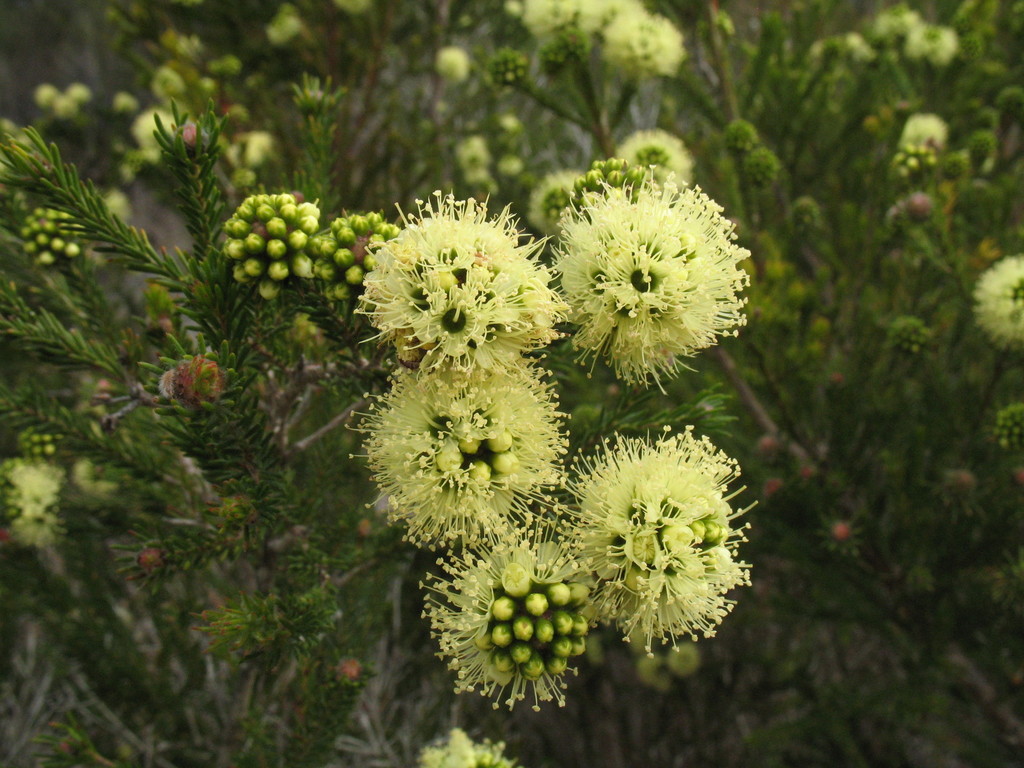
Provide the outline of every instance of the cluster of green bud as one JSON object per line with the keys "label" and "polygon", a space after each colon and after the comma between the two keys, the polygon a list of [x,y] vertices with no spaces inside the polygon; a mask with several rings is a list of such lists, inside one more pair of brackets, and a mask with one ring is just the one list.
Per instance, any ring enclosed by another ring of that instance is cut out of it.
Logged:
{"label": "cluster of green bud", "polygon": [[1017,85],[1011,85],[1003,88],[996,97],[996,105],[1002,114],[1019,123],[1024,123],[1024,87]]}
{"label": "cluster of green bud", "polygon": [[998,146],[998,140],[996,135],[992,130],[986,129],[980,129],[971,133],[967,141],[967,148],[973,162],[979,166],[994,154]]}
{"label": "cluster of green bud", "polygon": [[1004,449],[1017,450],[1024,448],[1024,403],[1015,403],[1003,408],[997,413],[993,434],[998,444]]}
{"label": "cluster of green bud", "polygon": [[526,569],[517,563],[511,563],[503,570],[501,583],[490,606],[490,616],[487,627],[475,639],[478,650],[490,652],[489,660],[496,673],[502,676],[520,674],[527,679],[536,680],[544,674],[559,675],[567,669],[569,659],[585,652],[589,622],[581,612],[589,596],[588,586],[578,582],[539,583],[532,581]]}
{"label": "cluster of green bud", "polygon": [[26,458],[33,459],[46,459],[55,455],[57,450],[57,443],[62,437],[51,433],[38,432],[30,427],[19,434],[17,440],[19,452]]}
{"label": "cluster of green bud", "polygon": [[53,209],[35,208],[21,229],[20,235],[24,241],[24,251],[32,256],[37,264],[46,266],[54,264],[60,257],[71,259],[82,254],[82,248],[67,228],[61,226],[61,222],[70,218],[68,214]]}
{"label": "cluster of green bud", "polygon": [[820,231],[823,225],[823,216],[820,206],[814,198],[809,196],[801,196],[794,201],[791,210],[791,220],[794,228],[798,234],[804,235]]}
{"label": "cluster of green bud", "polygon": [[266,300],[277,297],[283,283],[291,277],[308,278],[313,277],[313,263],[306,251],[310,239],[319,229],[319,208],[314,204],[299,201],[294,194],[257,194],[246,198],[223,227],[228,237],[223,248],[225,255],[235,262],[233,277],[239,282],[248,283],[259,280],[259,292]]}
{"label": "cluster of green bud", "polygon": [[743,174],[752,185],[760,188],[767,187],[775,181],[781,170],[781,163],[773,151],[765,146],[758,146],[749,151],[743,158],[742,164]]}
{"label": "cluster of green bud", "polygon": [[918,177],[932,170],[937,165],[937,156],[936,151],[932,146],[921,144],[922,145],[906,144],[894,155],[892,164],[897,175],[904,179],[910,179]]}
{"label": "cluster of green bud", "polygon": [[971,169],[970,154],[965,150],[948,152],[944,153],[941,162],[940,170],[943,177],[949,179],[959,179],[963,178],[969,174]]}
{"label": "cluster of green bud", "polygon": [[918,355],[930,343],[932,336],[932,331],[921,319],[909,315],[895,318],[891,321],[887,330],[887,338],[889,346],[899,352],[909,355]]}
{"label": "cluster of green bud", "polygon": [[575,180],[571,203],[578,209],[582,208],[592,196],[603,194],[606,186],[623,190],[627,195],[632,196],[633,191],[638,188],[647,176],[647,170],[638,166],[631,167],[627,161],[621,158],[610,158],[606,160],[598,160],[593,162],[589,171]]}
{"label": "cluster of green bud", "polygon": [[501,48],[492,56],[487,65],[487,69],[490,80],[496,86],[513,86],[527,81],[529,66],[529,59],[523,52],[512,48]]}
{"label": "cluster of green bud", "polygon": [[313,273],[325,283],[324,293],[329,298],[340,301],[349,299],[362,285],[365,274],[375,267],[376,262],[373,252],[381,244],[398,236],[400,230],[397,225],[386,222],[381,213],[371,212],[340,217],[331,222],[330,232],[312,237],[309,243],[309,252],[314,260]]}
{"label": "cluster of green bud", "polygon": [[569,63],[586,61],[589,55],[591,46],[589,37],[580,29],[573,27],[568,27],[559,30],[551,40],[541,47],[539,54],[541,65],[544,71],[550,75],[554,75],[560,72]]}
{"label": "cluster of green bud", "polygon": [[726,127],[723,136],[726,147],[729,151],[737,155],[744,155],[752,150],[760,144],[760,140],[756,128],[748,121],[740,119],[732,120]]}
{"label": "cluster of green bud", "polygon": [[[461,468],[467,470],[471,478],[480,482],[488,482],[493,475],[509,475],[514,473],[520,468],[520,461],[513,449],[514,439],[511,433],[506,430],[500,435],[482,441],[474,438],[466,438],[458,440],[451,439],[439,450],[435,460],[438,469],[444,472],[454,472]],[[446,420],[441,416],[441,423]]]}
{"label": "cluster of green bud", "polygon": [[631,647],[635,649],[636,655],[634,663],[638,679],[645,685],[661,692],[665,692],[671,689],[674,683],[673,678],[685,678],[694,674],[700,666],[701,658],[697,644],[693,642],[686,642],[669,649],[657,651],[650,654],[643,653],[642,643],[632,642]]}

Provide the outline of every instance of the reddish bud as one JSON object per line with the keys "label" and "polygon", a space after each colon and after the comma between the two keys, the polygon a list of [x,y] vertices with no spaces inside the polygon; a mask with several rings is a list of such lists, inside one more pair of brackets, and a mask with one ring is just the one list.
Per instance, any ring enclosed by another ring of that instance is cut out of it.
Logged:
{"label": "reddish bud", "polygon": [[1015,469],[1012,476],[1015,483],[1020,486],[1024,486],[1024,467]]}
{"label": "reddish bud", "polygon": [[11,537],[9,531],[5,528],[0,528],[0,543],[6,543],[10,541]]}
{"label": "reddish bud", "polygon": [[189,150],[194,151],[196,146],[198,134],[198,129],[195,123],[187,122],[180,129],[180,134],[185,145]]}
{"label": "reddish bud", "polygon": [[372,533],[372,522],[367,518],[362,518],[357,525],[357,533],[360,538],[366,538]]}
{"label": "reddish bud", "polygon": [[756,446],[756,452],[762,458],[769,460],[775,459],[781,446],[778,439],[774,435],[766,434],[759,439]]}
{"label": "reddish bud", "polygon": [[351,658],[347,658],[340,662],[337,666],[336,670],[339,678],[345,679],[351,682],[355,682],[359,680],[362,674],[362,665],[357,659]]}
{"label": "reddish bud", "polygon": [[176,367],[164,373],[160,381],[159,390],[162,396],[192,410],[200,409],[202,403],[211,403],[219,399],[226,385],[226,378],[217,363],[200,355],[178,363]]}
{"label": "reddish bud", "polygon": [[931,215],[933,207],[932,198],[927,194],[923,192],[915,192],[908,197],[905,202],[905,210],[909,217],[916,221],[926,221]]}
{"label": "reddish bud", "polygon": [[765,498],[769,498],[782,488],[783,484],[782,479],[775,477],[767,479],[764,484],[762,493]]}
{"label": "reddish bud", "polygon": [[297,205],[301,204],[305,201],[305,197],[303,193],[294,189],[291,194],[294,198]]}
{"label": "reddish bud", "polygon": [[848,540],[852,534],[852,527],[848,521],[841,520],[833,523],[830,533],[833,539],[838,542],[843,542]]}
{"label": "reddish bud", "polygon": [[954,469],[945,471],[943,483],[945,488],[949,491],[954,493],[963,494],[969,493],[974,490],[977,484],[977,478],[973,473],[965,469]]}
{"label": "reddish bud", "polygon": [[137,557],[137,563],[140,568],[148,574],[152,573],[157,569],[164,565],[164,559],[162,550],[153,547],[149,547],[142,550]]}
{"label": "reddish bud", "polygon": [[829,383],[837,386],[841,385],[845,383],[845,375],[837,371],[833,372],[829,375]]}
{"label": "reddish bud", "polygon": [[799,470],[799,474],[800,478],[804,480],[808,480],[816,475],[816,470],[814,466],[808,465],[802,465]]}

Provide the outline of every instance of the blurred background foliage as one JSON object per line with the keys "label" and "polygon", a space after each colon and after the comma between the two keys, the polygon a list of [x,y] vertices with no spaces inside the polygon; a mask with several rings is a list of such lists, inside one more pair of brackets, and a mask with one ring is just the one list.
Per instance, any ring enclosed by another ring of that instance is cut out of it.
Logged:
{"label": "blurred background foliage", "polygon": [[[102,341],[69,366],[66,350],[0,339],[0,452],[22,455],[26,429],[53,436],[56,461],[69,475],[59,501],[62,535],[52,547],[22,547],[0,528],[0,764],[140,766],[414,765],[420,748],[453,725],[505,742],[523,766],[950,766],[1024,766],[1024,456],[997,440],[996,413],[1023,399],[1020,352],[995,348],[974,321],[972,292],[979,274],[1002,257],[1023,252],[1024,2],[939,0],[914,5],[920,22],[955,33],[956,50],[916,53],[887,3],[813,0],[772,4],[667,0],[646,3],[683,32],[688,58],[673,76],[630,78],[571,40],[535,37],[509,3],[492,0],[294,0],[5,1],[0,12],[0,116],[12,136],[32,125],[93,183],[109,208],[149,234],[155,250],[193,247],[176,195],[190,193],[185,147],[155,144],[153,109],[169,128],[186,112],[223,151],[215,168],[224,219],[248,193],[298,189],[328,212],[408,209],[436,188],[510,205],[533,235],[552,234],[527,211],[543,176],[608,156],[633,131],[660,128],[682,139],[695,161],[691,180],[722,205],[751,254],[746,329],[698,358],[664,391],[638,391],[575,365],[565,343],[549,350],[576,451],[613,429],[643,435],[665,423],[698,425],[743,467],[753,576],[717,637],[644,658],[611,633],[598,633],[564,708],[494,713],[482,697],[455,697],[423,620],[418,583],[433,561],[383,525],[355,432],[333,429],[297,456],[288,450],[385,381],[387,365],[360,357],[360,330],[293,321],[294,305],[254,314],[231,281],[210,280],[209,317],[236,318],[246,332],[226,332],[218,363],[236,372],[226,395],[234,410],[215,418],[148,406],[156,385],[139,361],[159,366],[204,350],[195,337],[176,349],[184,325],[172,286],[119,259],[84,261],[67,271],[41,270],[23,250],[22,221],[44,200],[0,187],[0,259],[23,304],[3,290],[4,316],[41,311]],[[913,114],[939,115],[946,135],[908,144],[903,129]],[[449,45],[465,51],[465,72],[445,70],[436,56]]]}

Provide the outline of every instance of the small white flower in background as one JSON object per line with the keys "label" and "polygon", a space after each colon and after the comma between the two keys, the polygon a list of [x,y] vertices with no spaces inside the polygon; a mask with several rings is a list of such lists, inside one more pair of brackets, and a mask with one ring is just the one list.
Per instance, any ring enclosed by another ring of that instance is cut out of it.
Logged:
{"label": "small white flower in background", "polygon": [[615,154],[627,160],[630,164],[647,168],[653,166],[654,179],[660,183],[665,182],[670,174],[674,174],[675,181],[682,185],[690,185],[693,180],[693,158],[683,142],[677,137],[663,130],[655,129],[638,131],[625,138],[619,146]]}
{"label": "small white flower in background", "polygon": [[471,63],[468,53],[462,48],[457,46],[447,46],[438,50],[435,60],[435,70],[443,79],[451,83],[457,83],[465,81],[469,75]]}
{"label": "small white flower in background", "polygon": [[981,275],[974,290],[975,314],[978,324],[996,345],[1003,348],[1024,348],[1024,255],[1007,256],[997,262]]}
{"label": "small white flower in background", "polygon": [[937,115],[930,113],[916,113],[909,116],[900,137],[899,146],[924,146],[939,150],[945,147],[948,136],[948,127],[945,121]]}

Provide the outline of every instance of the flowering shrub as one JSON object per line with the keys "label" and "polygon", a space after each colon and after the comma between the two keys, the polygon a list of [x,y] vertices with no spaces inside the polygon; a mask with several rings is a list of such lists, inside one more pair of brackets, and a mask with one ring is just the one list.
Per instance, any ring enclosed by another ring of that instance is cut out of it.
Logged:
{"label": "flowering shrub", "polygon": [[[1024,256],[1021,212],[1024,4],[969,0],[918,7],[887,3],[868,16],[837,0],[757,10],[717,3],[617,0],[230,2],[226,0],[108,0],[96,50],[130,63],[132,77],[12,84],[29,119],[0,121],[0,669],[0,764],[20,766],[435,766],[820,765],[823,754],[842,765],[1016,764],[1024,735],[1022,615]],[[15,4],[4,42],[33,25],[35,4]]]}

